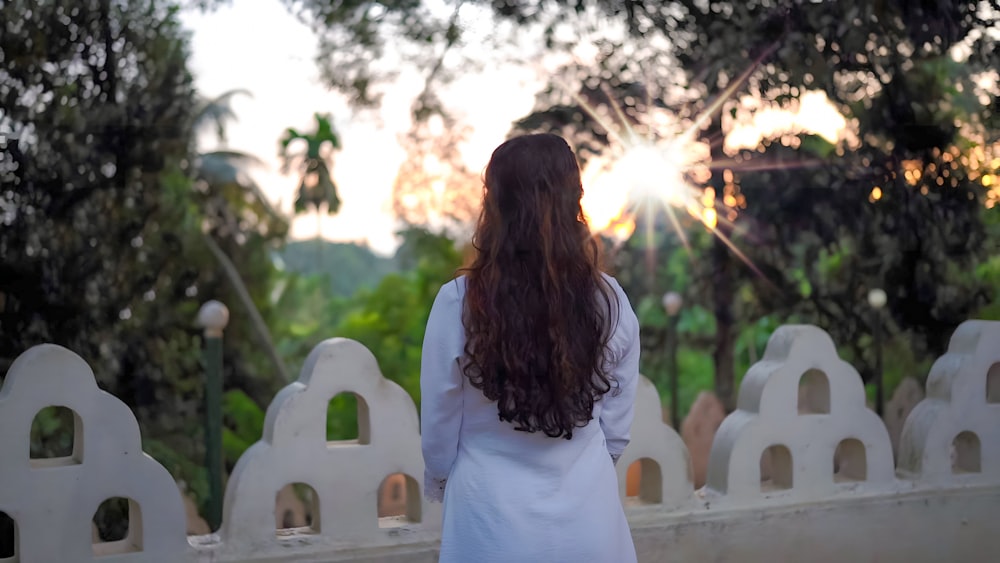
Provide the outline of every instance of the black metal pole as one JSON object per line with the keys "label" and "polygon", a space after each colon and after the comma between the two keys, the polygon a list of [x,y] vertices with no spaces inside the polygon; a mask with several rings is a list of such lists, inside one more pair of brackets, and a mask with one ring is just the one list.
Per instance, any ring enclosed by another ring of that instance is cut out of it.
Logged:
{"label": "black metal pole", "polygon": [[875,308],[873,312],[873,338],[875,349],[875,374],[876,397],[875,401],[876,413],[881,417],[883,414],[884,406],[882,340],[882,326],[880,313],[880,309]]}
{"label": "black metal pole", "polygon": [[208,489],[209,494],[206,517],[207,522],[212,530],[218,530],[221,525],[223,504],[223,473],[224,469],[222,443],[223,343],[223,332],[229,320],[229,313],[224,304],[216,301],[209,301],[202,306],[198,316],[198,323],[204,328],[203,367],[205,374],[205,389],[204,393],[205,407],[204,435],[205,443],[205,466],[207,471]]}
{"label": "black metal pole", "polygon": [[674,429],[679,432],[679,376],[677,362],[678,337],[677,333],[678,319],[678,315],[669,315],[668,332],[668,368],[670,372],[671,406],[671,422]]}
{"label": "black metal pole", "polygon": [[218,530],[222,519],[222,499],[223,495],[222,484],[223,463],[222,444],[222,363],[223,359],[222,348],[222,336],[206,336],[205,341],[205,370],[206,374],[205,395],[205,444],[206,466],[208,473],[209,498],[207,520],[212,530]]}

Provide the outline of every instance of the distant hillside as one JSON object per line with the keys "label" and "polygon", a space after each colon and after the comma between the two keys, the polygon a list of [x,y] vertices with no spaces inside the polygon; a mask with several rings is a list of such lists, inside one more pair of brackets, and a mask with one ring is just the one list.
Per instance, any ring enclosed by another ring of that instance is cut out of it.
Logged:
{"label": "distant hillside", "polygon": [[396,261],[392,258],[385,258],[375,255],[369,248],[356,244],[324,241],[306,240],[289,242],[278,254],[288,271],[304,274],[319,274],[328,278],[332,295],[346,297],[351,296],[359,289],[365,287],[374,287],[387,274],[399,270]]}

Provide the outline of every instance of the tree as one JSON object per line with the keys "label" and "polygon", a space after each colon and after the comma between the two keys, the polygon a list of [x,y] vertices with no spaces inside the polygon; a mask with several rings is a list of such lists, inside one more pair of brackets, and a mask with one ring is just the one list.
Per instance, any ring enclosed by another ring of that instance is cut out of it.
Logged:
{"label": "tree", "polygon": [[245,217],[248,212],[255,215],[257,227],[271,240],[285,237],[288,230],[288,219],[275,209],[254,180],[246,172],[247,167],[261,164],[260,160],[253,155],[225,149],[227,121],[237,119],[230,102],[236,94],[250,94],[243,90],[231,90],[211,99],[202,98],[198,100],[193,120],[193,130],[196,135],[203,134],[207,128],[213,128],[217,141],[223,144],[223,148],[199,153],[195,165],[195,187],[207,224],[203,234],[204,243],[217,261],[249,318],[257,340],[270,358],[274,368],[283,381],[290,381],[290,376],[272,340],[270,332],[237,266],[215,239],[245,238]]}
{"label": "tree", "polygon": [[373,107],[379,104],[387,82],[399,75],[400,63],[414,66],[423,73],[428,85],[415,101],[414,110],[420,120],[442,109],[432,86],[437,80],[447,80],[452,74],[453,66],[445,64],[446,58],[461,47],[463,5],[470,7],[474,2],[449,2],[444,6],[431,7],[426,2],[371,2],[367,1],[335,2],[327,0],[284,1],[289,7],[300,11],[301,15],[314,23],[313,27],[321,39],[316,57],[323,79],[339,91],[348,92],[351,100],[358,107]]}
{"label": "tree", "polygon": [[[973,280],[962,280],[965,291],[954,292],[957,270],[973,267],[991,252],[981,222],[983,190],[975,172],[965,173],[952,165],[967,140],[979,136],[977,124],[990,108],[970,103],[967,96],[975,91],[975,74],[997,66],[995,40],[985,29],[996,26],[996,3],[984,11],[984,3],[967,1],[924,3],[891,1],[868,3],[724,2],[705,7],[695,2],[678,2],[680,10],[667,14],[644,11],[635,18],[684,38],[675,55],[691,77],[707,76],[706,91],[719,91],[724,85],[714,77],[736,75],[748,59],[768,55],[750,83],[761,98],[792,104],[806,89],[821,89],[857,127],[858,144],[840,156],[814,139],[803,139],[812,155],[824,158],[826,170],[801,169],[763,174],[739,174],[750,220],[758,263],[773,249],[788,255],[801,251],[811,281],[807,304],[791,309],[829,329],[840,342],[857,344],[869,325],[859,298],[868,288],[885,285],[891,296],[888,310],[898,325],[914,331],[912,343],[921,351],[940,353],[949,333],[983,302],[982,291]],[[839,247],[853,260],[844,270],[852,273],[852,279],[832,292],[815,269],[823,254],[834,255]],[[772,265],[773,280],[787,289],[793,270],[784,260]],[[770,306],[779,309],[794,293],[761,292]],[[970,56],[961,64],[951,62],[952,48],[967,48]],[[869,359],[857,354],[866,374],[871,375]],[[775,191],[791,179],[798,190]],[[743,34],[720,31],[742,29]],[[769,231],[785,231],[768,238]]]}
{"label": "tree", "polygon": [[426,120],[414,122],[409,132],[400,138],[408,155],[399,168],[393,187],[393,210],[400,221],[411,227],[446,231],[457,237],[468,236],[477,217],[482,196],[482,180],[480,174],[473,173],[462,159],[459,147],[468,132],[456,120],[446,115],[433,115]]}
{"label": "tree", "polygon": [[[867,378],[871,376],[870,357],[860,353],[871,325],[861,297],[867,288],[885,284],[893,287],[890,309],[899,326],[907,327],[920,355],[939,351],[956,325],[983,304],[982,284],[956,279],[956,271],[971,269],[996,247],[986,238],[981,219],[984,192],[975,172],[966,175],[954,166],[967,139],[978,136],[977,122],[990,111],[966,99],[975,91],[975,75],[996,63],[992,40],[982,30],[995,24],[977,11],[977,2],[940,3],[928,9],[913,8],[911,3],[832,3],[680,2],[664,5],[636,2],[626,17],[629,29],[647,38],[657,30],[675,39],[672,54],[687,73],[690,86],[711,101],[753,60],[763,58],[763,64],[748,82],[758,97],[789,106],[807,89],[821,88],[855,124],[860,142],[847,154],[814,137],[786,137],[782,142],[806,148],[798,151],[775,144],[762,155],[748,152],[733,157],[722,152],[723,118],[712,119],[703,136],[713,143],[712,161],[729,164],[716,170],[711,185],[718,210],[726,210],[725,198],[743,195],[748,203],[732,227],[720,221],[721,234],[749,242],[750,260],[764,268],[771,283],[759,283],[753,270],[743,268],[717,237],[702,270],[716,317],[716,387],[723,399],[732,407],[735,296],[740,283],[756,284],[765,310],[797,315],[828,328],[839,342],[850,345]],[[623,45],[612,45],[599,65],[618,69],[615,74],[591,73],[613,83],[627,115],[639,102],[628,102],[629,80],[642,81],[641,61],[612,60]],[[554,125],[588,124],[577,108],[555,103],[521,123],[534,125],[563,113]],[[850,280],[829,284],[830,269],[815,269],[822,255],[849,255],[840,271],[851,271]],[[965,42],[972,55],[961,65],[948,61],[949,49]],[[748,158],[779,169],[772,172],[739,172]],[[736,112],[740,100],[732,99],[722,108]],[[645,82],[642,88],[663,90],[665,85]],[[806,165],[806,160],[823,162],[823,171]],[[737,177],[727,182],[724,167]],[[777,186],[797,186],[777,193]]]}
{"label": "tree", "polygon": [[[136,1],[90,0],[69,5],[55,0],[10,1],[0,13],[0,137],[0,223],[0,357],[12,358],[33,345],[49,341],[76,351],[93,367],[100,387],[124,400],[135,412],[144,437],[144,448],[197,492],[202,458],[200,332],[193,323],[202,300],[214,297],[231,303],[236,301],[205,242],[207,232],[241,272],[251,297],[266,319],[273,268],[267,253],[278,232],[265,213],[231,191],[207,191],[195,181],[195,120],[198,105],[186,65],[187,49],[173,3],[155,0]],[[271,398],[277,383],[258,347],[252,344],[245,313],[235,308],[225,344],[227,386],[243,388],[258,401]],[[47,444],[35,444],[34,449],[46,454]]]}
{"label": "tree", "polygon": [[[261,165],[262,161],[256,156],[226,148],[227,138],[227,126],[230,121],[235,121],[237,117],[232,107],[232,99],[238,95],[251,96],[250,91],[236,89],[227,91],[213,98],[206,98],[197,94],[193,123],[194,133],[200,137],[210,130],[214,133],[215,140],[221,145],[219,149],[199,152],[195,168],[196,181],[218,187],[231,187],[236,194],[243,192],[242,198],[254,208],[257,215],[270,220],[276,236],[283,236],[287,231],[287,218],[273,206],[258,184],[248,175],[248,169]],[[231,228],[237,219],[230,212],[226,218]]]}
{"label": "tree", "polygon": [[[413,227],[400,233],[404,241],[393,260],[405,271],[388,273],[372,287],[362,287],[349,296],[331,295],[323,280],[315,276],[287,275],[278,289],[277,306],[286,312],[276,327],[276,339],[289,365],[301,365],[312,348],[320,341],[334,336],[356,339],[374,353],[383,376],[400,384],[419,404],[419,382],[420,358],[425,326],[434,297],[441,286],[453,277],[460,262],[460,254],[451,238]],[[230,467],[246,449],[259,438],[267,404],[254,400],[237,388],[227,392],[225,397],[226,423],[223,436],[226,461]],[[327,439],[332,440],[348,439],[358,436],[356,399],[341,393],[330,402],[327,413]]]}
{"label": "tree", "polygon": [[[2,291],[5,295],[0,342],[3,356],[11,357],[37,342],[60,342],[89,359],[104,387],[133,404],[150,405],[170,372],[197,369],[197,356],[164,366],[158,346],[166,341],[189,348],[197,343],[189,323],[178,323],[184,310],[148,316],[163,300],[194,291],[201,272],[174,259],[191,236],[169,226],[185,224],[190,192],[183,161],[188,157],[193,97],[180,30],[172,10],[162,4],[128,7],[95,0],[68,15],[59,2],[9,3],[2,13],[0,48],[4,56],[2,114],[8,141],[3,154],[3,206],[6,211],[0,239]],[[186,308],[192,319],[197,305],[192,302]]]}
{"label": "tree", "polygon": [[379,256],[366,246],[354,243],[327,241],[323,243],[320,260],[316,261],[315,245],[310,241],[290,241],[279,251],[278,256],[287,272],[299,275],[323,278],[328,297],[346,298],[355,294],[359,289],[374,287],[385,275],[399,270],[393,258]]}
{"label": "tree", "polygon": [[[294,206],[296,213],[304,212],[311,208],[315,211],[317,218],[317,249],[321,235],[322,214],[320,209],[325,205],[328,214],[338,213],[341,203],[332,174],[332,153],[341,148],[340,138],[333,125],[331,116],[317,113],[313,116],[316,123],[315,131],[308,133],[301,133],[293,128],[288,128],[280,142],[280,156],[283,160],[282,172],[286,172],[293,167],[297,169],[301,177]],[[304,148],[295,153],[290,147],[304,144]]]}
{"label": "tree", "polygon": [[[823,158],[841,157],[843,177],[834,178],[820,169],[802,179],[842,196],[828,201],[865,205],[876,181],[882,193],[914,190],[905,181],[907,167],[917,160],[927,166],[957,146],[963,155],[976,132],[956,129],[948,120],[962,117],[959,95],[938,87],[947,83],[933,78],[957,52],[966,54],[959,72],[947,70],[967,94],[976,90],[975,77],[997,66],[994,29],[1000,2],[971,0],[932,3],[901,0],[830,2],[752,0],[745,2],[687,0],[610,2],[454,2],[437,11],[422,2],[391,5],[362,2],[347,5],[323,0],[296,2],[324,38],[321,64],[329,81],[362,106],[378,102],[378,91],[401,65],[424,73],[429,85],[414,103],[416,116],[427,114],[421,108],[439,108],[433,92],[457,70],[471,66],[462,48],[474,42],[466,31],[474,18],[486,15],[496,18],[487,37],[475,37],[475,44],[500,44],[525,34],[537,34],[547,48],[564,52],[605,29],[608,21],[621,24],[594,44],[605,61],[614,53],[629,54],[588,77],[587,87],[592,89],[627,71],[640,90],[661,89],[652,96],[674,104],[678,88],[707,101],[717,98],[754,60],[762,63],[741,92],[789,106],[808,90],[821,90],[847,116],[861,143],[843,155],[833,153]],[[768,304],[791,302],[796,313],[831,326],[852,317],[849,341],[857,340],[861,311],[820,313],[820,302],[856,303],[863,288],[892,282],[899,294],[890,299],[889,311],[899,324],[916,324],[920,349],[931,349],[929,341],[941,342],[958,317],[975,309],[982,293],[974,290],[968,303],[952,302],[948,312],[927,305],[938,297],[921,290],[920,286],[953,287],[942,268],[960,269],[973,265],[990,246],[956,248],[957,232],[885,238],[901,244],[849,246],[851,253],[862,253],[865,269],[834,296],[819,292],[810,294],[811,306],[800,305],[801,294],[768,298]],[[717,338],[715,346],[716,384],[728,405],[733,406],[736,294],[746,278],[754,276],[716,239],[709,254],[711,295],[704,296],[714,309]],[[879,220],[866,213],[856,215],[874,225],[895,225],[892,212],[908,212],[907,231],[938,213],[970,228],[969,235],[980,240],[982,185],[975,186],[977,172],[971,172],[955,190],[973,195],[962,204],[948,195],[946,206],[930,207],[906,195],[907,205],[871,205]],[[724,112],[708,122],[702,138],[712,143],[714,161],[731,163],[741,155],[724,154],[720,140],[739,102],[736,97],[724,104]],[[815,256],[840,242],[827,238],[774,239],[799,242],[799,248],[782,250],[783,255]],[[716,170],[710,182],[719,212],[726,210],[727,186],[739,187],[740,182],[728,181],[725,170]],[[721,234],[741,238],[758,223],[738,218],[739,225],[718,224]],[[933,260],[931,282],[921,280],[928,256],[947,256],[954,251],[965,257],[960,260]],[[886,253],[906,259],[884,268],[868,266]],[[785,268],[782,262],[771,269],[790,277],[806,275],[802,268]],[[991,110],[965,112],[971,130]],[[793,136],[785,142],[813,144],[811,155],[827,152],[820,144]],[[933,199],[947,187],[934,181],[921,196]],[[747,208],[740,216],[780,217],[768,210]],[[763,192],[756,205],[778,200]],[[848,204],[830,215],[855,213]],[[787,289],[789,280],[775,279],[771,284]],[[936,100],[924,95],[934,91],[948,95]],[[673,68],[683,71],[675,77],[663,76]],[[913,315],[914,306],[927,314]],[[769,249],[755,240],[755,248]]]}
{"label": "tree", "polygon": [[453,278],[461,262],[461,255],[454,241],[447,237],[420,228],[412,228],[401,233],[404,241],[395,256],[403,269],[402,273],[386,275],[373,290],[361,290],[351,300],[351,307],[343,312],[335,334],[357,340],[368,347],[378,359],[383,374],[403,386],[419,405],[419,385],[420,357],[425,327],[434,298],[441,286]]}

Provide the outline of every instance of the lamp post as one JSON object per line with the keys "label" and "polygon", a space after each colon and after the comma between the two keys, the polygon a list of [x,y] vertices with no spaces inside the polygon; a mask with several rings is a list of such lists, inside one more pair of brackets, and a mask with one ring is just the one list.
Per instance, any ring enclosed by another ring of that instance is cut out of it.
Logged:
{"label": "lamp post", "polygon": [[211,530],[217,530],[221,524],[222,512],[222,478],[223,468],[222,445],[222,372],[223,356],[222,343],[223,331],[229,322],[229,312],[226,306],[220,302],[213,300],[205,303],[199,311],[196,323],[204,329],[203,365],[206,374],[205,387],[205,460],[208,477],[209,497],[207,520]]}
{"label": "lamp post", "polygon": [[677,365],[677,356],[678,338],[677,334],[678,314],[683,304],[683,298],[675,291],[665,293],[661,301],[668,318],[667,337],[667,350],[668,368],[670,379],[671,401],[671,422],[674,429],[679,431],[679,377]]}
{"label": "lamp post", "polygon": [[875,361],[876,413],[881,417],[883,414],[883,369],[882,346],[882,333],[881,310],[886,304],[887,300],[887,296],[884,289],[876,288],[869,291],[867,297],[868,303],[872,309],[872,321],[873,341],[876,356]]}

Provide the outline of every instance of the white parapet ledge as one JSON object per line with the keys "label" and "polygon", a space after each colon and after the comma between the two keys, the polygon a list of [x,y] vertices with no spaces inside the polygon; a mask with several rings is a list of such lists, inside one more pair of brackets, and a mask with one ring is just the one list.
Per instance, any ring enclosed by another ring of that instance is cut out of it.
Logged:
{"label": "white parapet ledge", "polygon": [[[886,426],[865,404],[864,388],[855,369],[839,358],[829,335],[813,326],[782,326],[773,334],[764,356],[742,379],[737,410],[725,418],[712,444],[705,488],[693,490],[690,453],[676,432],[663,423],[658,392],[646,378],[641,379],[631,443],[617,466],[620,486],[640,561],[794,562],[877,561],[881,563],[1000,562],[1000,322],[971,321],[961,325],[927,379],[927,394],[903,423],[897,466]],[[419,422],[414,402],[402,388],[382,376],[371,353],[355,341],[332,338],[312,351],[298,379],[279,392],[267,410],[263,435],[239,460],[227,484],[222,527],[216,535],[184,537],[185,514],[180,492],[167,471],[141,451],[136,418],[120,400],[98,389],[88,364],[69,350],[48,344],[30,349],[13,363],[0,390],[0,510],[15,520],[16,554],[0,563],[97,562],[110,553],[117,562],[212,563],[243,562],[436,562],[442,506],[422,500]],[[36,414],[46,406],[62,406],[74,412],[74,446],[71,456],[33,461],[29,455],[30,428]],[[311,527],[277,531],[274,512],[277,491],[294,482],[310,486],[314,494]],[[93,544],[90,523],[101,501],[120,496],[130,500],[129,536],[112,544]],[[358,397],[359,439],[348,442],[327,442],[324,429],[327,404],[341,392]],[[403,473],[404,516],[378,518],[378,490],[387,476]],[[626,498],[626,473],[634,461],[642,468],[638,498]]]}

